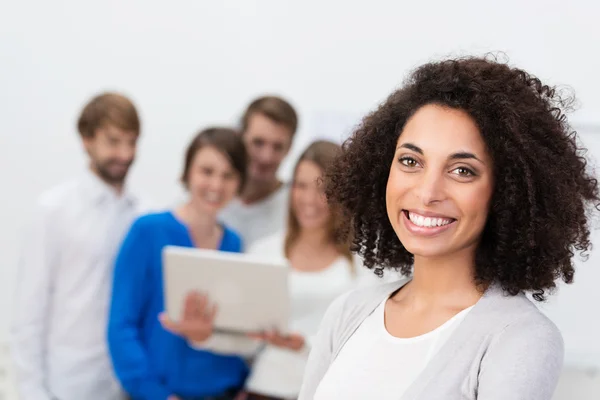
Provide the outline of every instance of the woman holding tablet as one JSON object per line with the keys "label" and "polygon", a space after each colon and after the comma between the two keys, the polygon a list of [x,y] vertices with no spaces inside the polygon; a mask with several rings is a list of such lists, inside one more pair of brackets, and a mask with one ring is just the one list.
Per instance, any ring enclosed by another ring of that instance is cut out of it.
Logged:
{"label": "woman holding tablet", "polygon": [[266,348],[256,357],[246,386],[248,399],[297,399],[312,336],[317,332],[319,324],[327,308],[334,299],[355,286],[357,273],[348,243],[337,243],[334,234],[340,218],[327,204],[320,181],[324,171],[339,153],[340,146],[331,142],[318,141],[311,144],[300,157],[295,167],[292,185],[287,231],[258,241],[249,249],[249,253],[272,254],[277,257],[287,257],[291,266],[289,287],[291,299],[290,335],[286,336],[271,332],[255,336],[268,342]]}
{"label": "woman holding tablet", "polygon": [[574,274],[573,254],[591,248],[588,215],[599,203],[597,180],[587,170],[583,151],[564,114],[569,100],[527,72],[488,58],[462,58],[429,63],[418,68],[402,86],[360,124],[327,175],[327,198],[343,207],[354,232],[354,241],[368,268],[400,268],[408,277],[401,282],[356,290],[337,299],[330,307],[313,345],[299,399],[304,400],[354,399],[403,400],[551,400],[563,365],[564,344],[559,329],[525,296],[526,292],[539,302],[562,281],[572,283]]}
{"label": "woman holding tablet", "polygon": [[[133,400],[232,399],[243,384],[248,374],[248,368],[241,356],[217,354],[191,346],[182,327],[167,320],[163,323],[178,334],[166,330],[159,320],[159,314],[164,310],[162,270],[162,249],[168,245],[204,248],[240,253],[242,244],[239,236],[217,220],[217,214],[240,190],[245,181],[247,160],[245,148],[237,132],[224,128],[211,128],[201,132],[191,142],[186,153],[182,181],[189,193],[189,201],[180,207],[170,211],[146,215],[135,221],[124,241],[116,260],[108,330],[108,342],[115,373],[126,391]],[[215,309],[205,309],[206,327],[214,316]],[[205,301],[191,298],[188,304],[197,305]]]}

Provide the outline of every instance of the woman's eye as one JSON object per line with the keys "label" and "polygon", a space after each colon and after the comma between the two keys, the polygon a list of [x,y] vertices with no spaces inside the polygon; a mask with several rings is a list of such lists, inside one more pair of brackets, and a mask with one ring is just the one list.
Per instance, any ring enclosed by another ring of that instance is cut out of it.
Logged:
{"label": "woman's eye", "polygon": [[410,157],[401,157],[399,160],[402,164],[408,167],[414,167],[418,165],[418,162],[414,159]]}
{"label": "woman's eye", "polygon": [[459,176],[468,177],[475,176],[475,173],[471,170],[465,167],[459,167],[455,169],[452,171]]}

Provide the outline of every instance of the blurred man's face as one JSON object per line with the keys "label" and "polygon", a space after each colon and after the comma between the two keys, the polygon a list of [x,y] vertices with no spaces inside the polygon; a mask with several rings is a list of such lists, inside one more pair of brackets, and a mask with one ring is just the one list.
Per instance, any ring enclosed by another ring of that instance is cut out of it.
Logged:
{"label": "blurred man's face", "polygon": [[248,177],[250,181],[259,182],[270,182],[277,179],[276,175],[278,168],[290,149],[293,135],[289,128],[277,123],[260,113],[255,113],[249,117],[247,128],[243,135],[244,140],[249,156],[249,160]]}
{"label": "blurred man's face", "polygon": [[125,180],[130,167],[134,161],[138,136],[135,132],[126,131],[111,125],[97,129],[93,137],[85,137],[83,140],[85,148],[90,158],[92,170],[102,179],[109,184],[114,185],[122,185]]}

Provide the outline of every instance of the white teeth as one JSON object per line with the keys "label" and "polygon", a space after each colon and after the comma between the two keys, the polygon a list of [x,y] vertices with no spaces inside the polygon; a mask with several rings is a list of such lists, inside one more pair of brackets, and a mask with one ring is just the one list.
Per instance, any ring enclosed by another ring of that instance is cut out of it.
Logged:
{"label": "white teeth", "polygon": [[442,218],[438,218],[424,217],[415,213],[409,212],[409,218],[411,222],[418,226],[425,227],[437,227],[446,225],[452,222],[452,219]]}

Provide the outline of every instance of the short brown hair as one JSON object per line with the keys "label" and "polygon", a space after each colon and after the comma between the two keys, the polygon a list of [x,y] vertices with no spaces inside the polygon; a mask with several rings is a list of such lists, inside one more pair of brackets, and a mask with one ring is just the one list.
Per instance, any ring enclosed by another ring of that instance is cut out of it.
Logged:
{"label": "short brown hair", "polygon": [[252,101],[246,110],[242,118],[242,133],[247,130],[251,116],[257,113],[265,116],[271,120],[290,129],[292,136],[295,134],[298,124],[298,119],[297,114],[293,107],[285,100],[276,96],[263,96]]}
{"label": "short brown hair", "polygon": [[191,166],[194,158],[198,151],[205,147],[213,147],[227,157],[234,169],[239,174],[240,180],[240,186],[239,191],[241,191],[246,181],[247,173],[247,153],[239,132],[233,129],[221,127],[210,127],[199,132],[192,140],[188,146],[185,155],[183,172],[181,178],[181,182],[187,186]]}
{"label": "short brown hair", "polygon": [[117,93],[107,92],[96,96],[89,101],[83,109],[78,120],[77,127],[79,132],[82,137],[93,137],[97,129],[101,128],[107,125],[111,125],[124,130],[134,132],[139,136],[140,128],[140,120],[135,106],[129,98]]}

